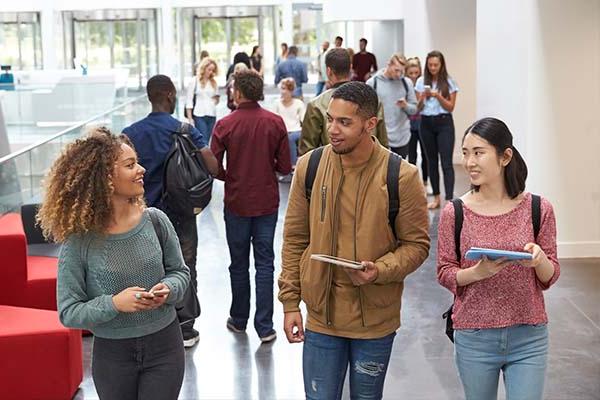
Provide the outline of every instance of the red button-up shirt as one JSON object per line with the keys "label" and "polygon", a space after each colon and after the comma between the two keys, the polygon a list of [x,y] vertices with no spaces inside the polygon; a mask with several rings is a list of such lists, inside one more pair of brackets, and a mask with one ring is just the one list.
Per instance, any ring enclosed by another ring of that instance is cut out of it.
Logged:
{"label": "red button-up shirt", "polygon": [[[239,216],[252,217],[272,214],[278,210],[279,202],[279,190],[276,172],[286,175],[291,172],[290,152],[286,127],[281,117],[264,109],[257,102],[246,102],[239,105],[237,109],[216,123],[212,136],[210,147],[220,165],[220,172],[217,178],[225,181],[225,206],[227,210]],[[226,162],[226,169],[223,168],[223,158],[225,151],[227,155]]]}

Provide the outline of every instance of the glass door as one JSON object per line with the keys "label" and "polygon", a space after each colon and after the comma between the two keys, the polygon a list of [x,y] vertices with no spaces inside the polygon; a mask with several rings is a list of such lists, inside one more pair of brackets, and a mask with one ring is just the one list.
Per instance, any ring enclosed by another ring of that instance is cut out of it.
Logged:
{"label": "glass door", "polygon": [[216,61],[219,69],[219,73],[217,80],[220,86],[225,85],[225,74],[231,61],[229,54],[229,21],[225,18],[195,18],[194,29],[194,37],[195,39],[193,57],[194,65],[198,65],[200,61],[200,52],[207,51],[210,57]]}

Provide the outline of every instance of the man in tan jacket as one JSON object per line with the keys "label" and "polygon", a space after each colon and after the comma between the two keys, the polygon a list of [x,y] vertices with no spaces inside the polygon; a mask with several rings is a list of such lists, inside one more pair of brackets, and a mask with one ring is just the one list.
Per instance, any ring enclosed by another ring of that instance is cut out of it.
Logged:
{"label": "man in tan jacket", "polygon": [[[350,82],[336,89],[327,109],[329,144],[324,148],[308,201],[305,182],[310,152],[299,159],[291,188],[284,229],[283,262],[279,283],[279,300],[284,304],[284,329],[289,343],[304,342],[303,357],[304,384],[307,399],[340,399],[346,370],[350,364],[351,397],[360,398],[369,394],[370,398],[381,398],[395,332],[400,327],[400,307],[404,278],[419,267],[427,257],[430,245],[426,199],[417,168],[401,160],[398,182],[399,211],[394,221],[396,237],[388,221],[388,195],[386,182],[390,152],[371,135],[378,122],[377,113],[378,101],[376,92],[364,83]],[[355,270],[311,259],[311,254],[324,254],[362,262],[363,270]],[[307,309],[306,331],[299,306],[301,300]]]}

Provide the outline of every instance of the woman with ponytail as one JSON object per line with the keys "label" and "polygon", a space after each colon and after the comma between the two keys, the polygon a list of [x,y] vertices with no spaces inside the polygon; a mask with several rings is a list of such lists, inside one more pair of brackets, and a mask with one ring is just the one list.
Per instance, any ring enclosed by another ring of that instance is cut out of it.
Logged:
{"label": "woman with ponytail", "polygon": [[[542,400],[548,348],[547,318],[542,291],[547,289],[558,280],[560,272],[556,249],[556,226],[553,208],[547,200],[525,192],[527,169],[525,162],[513,144],[511,132],[502,121],[494,118],[482,118],[467,129],[462,141],[463,165],[470,178],[471,190],[460,198],[446,205],[441,214],[439,230],[437,276],[440,283],[455,295],[452,317],[454,327],[455,359],[467,400],[496,400],[499,376],[502,370],[507,399]],[[478,261],[465,260],[464,254],[470,247],[479,247],[532,253],[532,260],[511,261],[502,259],[494,261],[484,258]],[[455,241],[455,210],[462,210],[463,217],[457,247]],[[539,199],[539,208],[531,206],[534,198]],[[534,222],[534,213],[539,216],[539,223]]]}

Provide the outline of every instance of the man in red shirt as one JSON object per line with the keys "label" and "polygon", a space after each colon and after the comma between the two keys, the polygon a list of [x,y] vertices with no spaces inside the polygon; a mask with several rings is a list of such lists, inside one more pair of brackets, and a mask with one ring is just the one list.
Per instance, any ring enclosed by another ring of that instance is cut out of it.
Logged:
{"label": "man in red shirt", "polygon": [[[279,207],[279,190],[276,171],[285,176],[291,172],[290,153],[286,127],[281,117],[262,108],[257,102],[263,99],[263,81],[255,71],[246,71],[235,75],[233,94],[237,109],[216,123],[210,146],[220,166],[218,179],[225,181],[224,209],[227,239],[231,261],[229,269],[232,293],[232,301],[227,326],[232,331],[240,333],[245,331],[250,309],[249,255],[251,242],[255,261],[256,310],[254,326],[262,342],[268,342],[277,338],[272,319],[273,311],[274,257],[273,242]],[[226,169],[222,166],[225,151],[227,155]]]}
{"label": "man in red shirt", "polygon": [[366,51],[367,41],[365,38],[361,38],[359,42],[360,52],[354,55],[352,61],[352,66],[354,73],[353,80],[358,81],[366,82],[371,76],[372,72],[376,72],[378,68],[376,58],[374,54]]}

